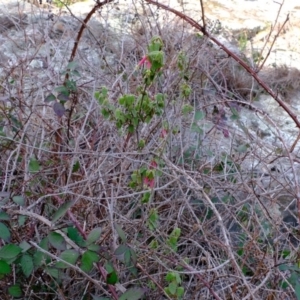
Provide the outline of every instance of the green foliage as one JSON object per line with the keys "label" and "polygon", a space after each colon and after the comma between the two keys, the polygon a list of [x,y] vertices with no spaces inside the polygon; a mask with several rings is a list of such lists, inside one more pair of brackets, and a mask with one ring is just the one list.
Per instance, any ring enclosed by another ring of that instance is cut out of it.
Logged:
{"label": "green foliage", "polygon": [[11,236],[10,232],[8,228],[5,224],[0,222],[0,239],[2,239],[7,242],[9,242],[9,241],[11,237]]}
{"label": "green foliage", "polygon": [[74,203],[73,201],[68,201],[64,203],[63,203],[58,209],[53,216],[52,221],[54,223],[58,221],[58,220],[64,216],[69,209]]}
{"label": "green foliage", "polygon": [[243,31],[245,32],[241,32],[238,37],[238,44],[241,51],[244,52],[246,49],[247,44],[248,40],[248,36],[247,31]]}
{"label": "green foliage", "polygon": [[53,4],[59,8],[62,8],[68,5],[70,5],[78,2],[82,2],[82,0],[53,0]]}
{"label": "green foliage", "polygon": [[168,284],[168,286],[164,289],[167,295],[171,297],[173,299],[183,299],[184,292],[184,288],[181,286],[181,280],[180,275],[176,272],[168,272],[165,278]]}
{"label": "green foliage", "polygon": [[9,295],[14,296],[12,297],[18,298],[22,296],[22,290],[20,285],[18,284],[17,284],[10,286],[8,289],[8,291]]}
{"label": "green foliage", "polygon": [[122,294],[118,300],[136,300],[143,299],[144,297],[144,293],[143,289],[139,288],[130,288],[132,289],[128,289],[124,294]]}
{"label": "green foliage", "polygon": [[[76,250],[72,249],[70,249],[63,251],[59,256],[59,258],[72,265],[75,265],[79,256],[79,254]],[[60,261],[54,265],[56,266],[54,267],[59,268],[67,268],[70,266],[61,261]]]}
{"label": "green foliage", "polygon": [[181,234],[181,229],[179,228],[174,228],[169,237],[167,241],[167,245],[175,252],[177,252],[178,244],[178,240]]}
{"label": "green foliage", "polygon": [[283,272],[289,271],[289,276],[287,276],[287,279],[282,281],[281,283],[281,287],[284,289],[288,288],[289,284],[294,288],[295,294],[297,300],[300,300],[300,284],[299,282],[300,270],[299,266],[295,265],[293,265],[283,264],[279,266],[279,270]]}
{"label": "green foliage", "polygon": [[39,172],[40,168],[40,165],[38,161],[35,157],[31,157],[29,163],[29,172],[34,173]]}
{"label": "green foliage", "polygon": [[118,234],[121,239],[122,243],[115,251],[114,254],[117,259],[122,262],[126,266],[133,276],[137,277],[137,270],[136,266],[137,262],[137,257],[135,252],[132,248],[127,245],[126,241],[127,241],[125,232],[124,232],[118,224],[115,224],[115,227]]}
{"label": "green foliage", "polygon": [[118,276],[116,271],[113,266],[113,265],[109,260],[107,263],[106,261],[105,268],[107,272],[107,284],[109,284],[113,285],[117,283],[118,281]]}
{"label": "green foliage", "polygon": [[[101,237],[102,231],[100,227],[93,228],[84,240],[81,235],[75,227],[69,227],[64,230],[69,238],[82,248],[80,250],[72,248],[63,235],[55,231],[49,232],[47,236],[38,245],[43,251],[36,248],[33,248],[31,244],[24,241],[17,245],[13,243],[7,244],[0,248],[0,280],[12,274],[13,268],[18,276],[18,280],[22,283],[22,277],[29,278],[35,272],[42,270],[48,274],[59,284],[65,276],[64,271],[78,265],[84,273],[89,273],[100,260],[100,246],[97,244]],[[135,253],[132,248],[126,245],[126,234],[117,223],[116,230],[124,244],[120,245],[113,254],[119,261],[123,263],[134,276],[137,276],[137,270],[135,266],[137,262],[137,258]],[[113,285],[119,281],[118,273],[108,259],[105,266],[107,271],[107,283]],[[17,284],[8,288],[8,294],[14,297],[19,297],[23,292],[22,284]],[[1,238],[9,240],[11,234],[10,230],[4,223],[0,223],[2,234]],[[70,202],[65,205],[61,206],[60,211],[56,217],[63,218],[66,212],[71,207]],[[3,213],[1,218],[11,221],[9,215]],[[53,259],[47,252],[56,253],[57,259]],[[124,294],[124,298],[132,294],[132,289],[128,289],[128,294]],[[46,287],[38,287],[43,290]],[[107,253],[109,258],[111,256]]]}
{"label": "green foliage", "polygon": [[63,86],[57,86],[54,90],[54,92],[49,94],[44,100],[45,103],[49,103],[54,102],[53,107],[53,109],[56,115],[60,118],[64,116],[66,111],[65,104],[71,99],[71,95],[76,93],[77,91],[77,84],[75,78],[81,76],[77,69],[78,67],[77,62],[73,61],[70,61],[66,67],[65,71],[60,74],[65,77],[65,81]]}
{"label": "green foliage", "polygon": [[99,255],[93,251],[89,250],[88,250],[83,253],[81,263],[81,269],[85,272],[87,273],[91,271],[93,267],[93,264],[99,261],[100,259]]}
{"label": "green foliage", "polygon": [[149,228],[149,229],[153,231],[154,230],[158,227],[159,223],[159,215],[156,209],[151,209],[148,217],[147,224]]}
{"label": "green foliage", "polygon": [[[127,133],[131,134],[138,131],[139,125],[141,123],[148,123],[152,120],[154,116],[159,116],[163,113],[165,98],[163,94],[159,93],[152,97],[146,90],[153,84],[156,77],[160,76],[160,71],[164,64],[164,54],[162,50],[163,45],[162,40],[158,37],[154,37],[151,41],[148,47],[148,53],[141,61],[140,65],[147,64],[147,68],[143,70],[141,76],[145,85],[137,87],[136,94],[125,94],[118,99],[118,104],[112,104],[109,99],[108,91],[106,87],[102,87],[100,91],[95,92],[94,96],[101,107],[101,112],[104,118],[108,119],[114,122],[116,127],[120,130],[124,128]],[[144,147],[140,143],[139,148]]]}

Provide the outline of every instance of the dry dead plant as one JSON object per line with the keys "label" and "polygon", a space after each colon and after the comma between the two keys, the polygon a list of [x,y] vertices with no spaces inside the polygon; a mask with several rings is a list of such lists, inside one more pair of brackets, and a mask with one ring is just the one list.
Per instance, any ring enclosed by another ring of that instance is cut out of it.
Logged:
{"label": "dry dead plant", "polygon": [[[1,64],[0,89],[0,230],[0,262],[6,267],[14,267],[14,272],[1,273],[0,289],[7,300],[15,291],[7,287],[19,287],[22,297],[36,299],[102,299],[194,299],[294,299],[298,289],[299,233],[299,162],[296,151],[290,151],[290,143],[278,126],[275,118],[253,104],[251,94],[261,92],[261,87],[274,96],[273,91],[265,87],[276,83],[282,95],[298,87],[299,70],[284,67],[274,70],[264,70],[258,75],[249,66],[246,72],[240,62],[247,57],[238,57],[223,46],[214,45],[215,40],[204,25],[202,33],[197,32],[191,19],[181,14],[170,18],[170,11],[157,10],[156,6],[137,1],[134,5],[135,23],[124,22],[124,32],[117,31],[93,17],[99,10],[103,17],[108,2],[98,2],[84,20],[69,15],[53,16],[28,25],[21,24],[17,35],[6,33],[7,40],[22,44],[22,53],[16,49],[10,60]],[[116,125],[116,110],[122,111],[120,97],[146,95],[154,102],[158,94],[164,97],[163,113],[143,122],[131,133]],[[159,36],[164,45],[164,65],[150,85],[144,83],[148,65],[138,66],[141,59],[149,54],[149,44],[154,36]],[[258,118],[279,141],[280,145],[275,147],[242,122],[245,108],[253,120]],[[97,93],[104,86],[108,89],[104,102]],[[12,254],[20,248],[16,255],[7,258],[3,250],[10,249]],[[105,103],[113,108],[107,116]],[[125,10],[124,17],[131,17]],[[159,22],[164,18],[170,22]]]}

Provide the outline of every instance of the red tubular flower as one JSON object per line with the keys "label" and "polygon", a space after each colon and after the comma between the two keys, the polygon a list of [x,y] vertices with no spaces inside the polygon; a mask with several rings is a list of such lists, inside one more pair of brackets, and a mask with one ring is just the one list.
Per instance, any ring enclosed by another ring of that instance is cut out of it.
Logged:
{"label": "red tubular flower", "polygon": [[152,187],[153,189],[155,184],[155,180],[154,178],[150,179],[147,177],[145,178],[144,179],[144,184],[148,187],[152,189]]}
{"label": "red tubular flower", "polygon": [[150,169],[156,169],[157,168],[157,164],[156,161],[152,160],[154,161],[151,161],[150,165]]}
{"label": "red tubular flower", "polygon": [[152,68],[151,67],[151,63],[148,57],[146,56],[144,56],[140,61],[138,64],[138,66],[146,65],[144,66],[148,69]]}
{"label": "red tubular flower", "polygon": [[160,132],[160,137],[163,138],[165,138],[166,137],[168,133],[166,129],[162,129],[161,134]]}

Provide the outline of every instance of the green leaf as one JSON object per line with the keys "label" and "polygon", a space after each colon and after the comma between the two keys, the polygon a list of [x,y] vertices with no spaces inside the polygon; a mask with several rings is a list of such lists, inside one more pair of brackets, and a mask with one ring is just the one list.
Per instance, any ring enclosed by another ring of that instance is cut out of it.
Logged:
{"label": "green leaf", "polygon": [[9,264],[3,260],[0,260],[0,275],[6,275],[11,273],[11,268]]}
{"label": "green leaf", "polygon": [[194,121],[196,122],[201,120],[205,118],[205,112],[201,111],[196,111],[194,117]]}
{"label": "green leaf", "polygon": [[80,164],[79,161],[75,161],[77,162],[73,165],[72,172],[73,173],[77,172],[80,168]]}
{"label": "green leaf", "polygon": [[118,259],[119,260],[123,262],[125,261],[125,256],[126,250],[127,252],[130,248],[127,246],[125,245],[121,245],[115,250],[114,254]]}
{"label": "green leaf", "polygon": [[[65,261],[73,265],[75,265],[76,262],[79,256],[79,254],[76,250],[70,249],[62,252],[59,257],[60,258]],[[55,266],[57,268],[65,268],[69,267],[68,265],[63,262],[59,261]]]}
{"label": "green leaf", "polygon": [[32,247],[28,242],[24,241],[22,241],[19,245],[22,249],[22,251],[23,253],[30,249]]}
{"label": "green leaf", "polygon": [[119,224],[115,223],[114,226],[117,232],[123,243],[126,243],[127,240],[125,232],[124,232]]}
{"label": "green leaf", "polygon": [[73,227],[68,227],[67,230],[67,236],[78,245],[81,247],[85,247],[86,245],[86,243],[83,238],[80,234],[77,228]]}
{"label": "green leaf", "polygon": [[129,133],[133,133],[135,129],[135,128],[132,124],[130,125],[129,125],[127,129]]}
{"label": "green leaf", "polygon": [[52,246],[58,250],[65,250],[66,248],[66,243],[64,239],[60,234],[55,232],[51,232],[48,236],[49,241]]}
{"label": "green leaf", "polygon": [[33,261],[35,269],[38,269],[41,265],[42,267],[44,257],[44,253],[40,251],[36,251],[33,256]]}
{"label": "green leaf", "polygon": [[69,62],[66,68],[68,70],[74,70],[78,67],[78,63],[76,61],[73,61]]}
{"label": "green leaf", "polygon": [[5,221],[9,221],[10,220],[10,216],[5,212],[4,211],[0,211],[0,220]]}
{"label": "green leaf", "polygon": [[130,249],[127,249],[124,254],[124,262],[126,266],[132,266],[131,259],[131,253]]}
{"label": "green leaf", "polygon": [[174,272],[168,272],[166,276],[166,281],[171,282],[175,280],[176,280],[176,276]]}
{"label": "green leaf", "polygon": [[66,82],[66,86],[69,91],[71,91],[75,92],[77,90],[76,81],[72,80],[67,80]]}
{"label": "green leaf", "polygon": [[57,99],[63,102],[67,102],[69,99],[69,95],[63,94],[65,93],[61,93],[57,95]]}
{"label": "green leaf", "polygon": [[147,191],[149,192],[145,192],[143,195],[142,199],[141,200],[142,204],[144,204],[149,203],[151,195],[151,192]]}
{"label": "green leaf", "polygon": [[113,264],[109,261],[105,263],[105,268],[108,274],[112,273],[114,270]]}
{"label": "green leaf", "polygon": [[191,105],[187,104],[183,106],[182,110],[182,114],[185,115],[186,115],[193,111],[194,109]]}
{"label": "green leaf", "polygon": [[177,273],[174,273],[176,280],[177,284],[181,284],[181,279],[179,273],[175,272]]}
{"label": "green leaf", "polygon": [[21,252],[22,250],[21,248],[13,244],[9,244],[4,246],[0,249],[0,259],[4,259],[4,260],[16,258]]}
{"label": "green leaf", "polygon": [[122,295],[118,300],[138,300],[143,298],[144,294],[144,293],[143,289],[139,288],[130,288],[123,294]]}
{"label": "green leaf", "polygon": [[99,101],[97,102],[101,105],[103,105],[106,99],[107,99],[108,91],[106,87],[102,87],[101,91],[99,91],[95,92],[94,97]]}
{"label": "green leaf", "polygon": [[107,275],[106,279],[106,283],[109,284],[113,285],[117,283],[118,281],[118,276],[115,270],[114,271],[108,274]]}
{"label": "green leaf", "polygon": [[[47,255],[40,251],[36,251],[34,254],[33,258],[33,262],[36,269],[40,267],[44,262],[43,262],[46,256]],[[48,238],[44,238],[40,243],[39,246],[43,249],[47,251],[48,251]]]}
{"label": "green leaf", "polygon": [[158,227],[159,223],[159,216],[156,209],[151,209],[147,222],[147,224],[150,230],[154,230]]}
{"label": "green leaf", "polygon": [[31,157],[29,163],[29,172],[31,173],[35,173],[39,171],[40,170],[40,166],[39,163],[35,157]]}
{"label": "green leaf", "polygon": [[175,282],[171,282],[168,286],[169,292],[173,295],[177,294],[176,293],[177,288],[177,284]]}
{"label": "green leaf", "polygon": [[176,294],[178,298],[182,298],[184,294],[184,288],[182,287],[178,287],[177,290]]}
{"label": "green leaf", "polygon": [[123,96],[125,97],[125,106],[130,107],[133,105],[136,100],[136,97],[133,95],[127,95]]}
{"label": "green leaf", "polygon": [[282,251],[282,256],[285,260],[291,253],[291,251],[286,249],[285,249],[283,250]]}
{"label": "green leaf", "polygon": [[19,216],[18,219],[18,224],[19,226],[23,226],[24,225],[26,220],[27,220],[27,217],[25,216]]}
{"label": "green leaf", "polygon": [[19,284],[15,284],[17,285],[13,285],[8,288],[8,291],[9,295],[10,295],[17,298],[17,297],[21,297],[22,296],[22,292],[21,288]]}
{"label": "green leaf", "polygon": [[231,107],[230,107],[232,114],[230,118],[232,119],[230,120],[238,120],[240,118],[239,113],[236,109],[237,108]]}
{"label": "green leaf", "polygon": [[200,129],[200,125],[199,127],[196,123],[193,123],[191,127],[191,131],[194,132],[201,134],[203,134],[203,131],[201,127]]}
{"label": "green leaf", "polygon": [[248,151],[248,148],[251,146],[248,144],[241,144],[243,145],[239,145],[236,150],[238,153],[244,153]]}
{"label": "green leaf", "polygon": [[296,281],[295,292],[297,299],[298,300],[300,300],[300,285],[298,281]]}
{"label": "green leaf", "polygon": [[63,203],[54,214],[52,220],[53,224],[54,223],[59,220],[59,219],[65,215],[68,210],[74,203],[74,201],[68,201],[64,203]]}
{"label": "green leaf", "polygon": [[19,205],[22,206],[24,206],[25,202],[23,197],[21,196],[15,196],[12,198],[13,202],[14,202]]}
{"label": "green leaf", "polygon": [[142,150],[145,146],[145,140],[144,139],[140,139],[139,143],[138,144],[138,149]]}
{"label": "green leaf", "polygon": [[62,117],[65,113],[66,110],[63,104],[59,102],[55,102],[53,106],[53,109],[56,114],[58,117]]}
{"label": "green leaf", "polygon": [[21,267],[23,272],[25,276],[26,277],[28,278],[31,274],[34,268],[33,263],[32,257],[28,254],[24,254],[21,258]]}
{"label": "green leaf", "polygon": [[104,109],[104,107],[101,111],[102,114],[105,119],[108,119],[109,118],[111,113],[110,112],[108,109]]}
{"label": "green leaf", "polygon": [[71,71],[72,76],[75,76],[80,77],[81,76],[80,72],[77,71],[79,70],[72,70],[72,73]]}
{"label": "green leaf", "polygon": [[99,240],[102,231],[100,227],[96,228],[94,228],[89,234],[87,237],[87,245],[89,245]]}
{"label": "green leaf", "polygon": [[87,249],[92,251],[95,252],[99,252],[101,248],[100,245],[94,244],[90,244],[92,245],[88,245],[87,248]]}
{"label": "green leaf", "polygon": [[61,277],[61,273],[58,269],[54,268],[47,267],[46,269],[45,267],[45,270],[48,274],[54,278],[59,279]]}
{"label": "green leaf", "polygon": [[102,87],[101,92],[102,95],[106,97],[107,97],[108,93],[108,89],[106,87]]}
{"label": "green leaf", "polygon": [[120,109],[116,109],[114,112],[115,119],[118,120],[123,123],[125,120],[125,119],[124,115]]}
{"label": "green leaf", "polygon": [[44,102],[48,103],[56,100],[56,98],[52,93],[50,94],[45,98]]}
{"label": "green leaf", "polygon": [[155,239],[151,241],[149,245],[150,249],[157,249],[159,245],[157,240]]}
{"label": "green leaf", "polygon": [[279,270],[283,271],[288,270],[299,272],[300,270],[296,265],[292,266],[286,265],[288,264],[284,264],[279,266]]}
{"label": "green leaf", "polygon": [[0,238],[7,242],[9,242],[11,235],[9,230],[7,226],[4,224],[0,222]]}
{"label": "green leaf", "polygon": [[55,88],[55,91],[58,93],[64,93],[65,95],[69,95],[69,93],[68,89],[64,86],[59,86]]}
{"label": "green leaf", "polygon": [[285,289],[289,287],[289,283],[286,281],[281,281],[280,286],[282,289]]}
{"label": "green leaf", "polygon": [[84,272],[88,273],[87,272],[91,271],[93,267],[93,263],[95,263],[99,261],[100,259],[99,255],[93,251],[87,250],[87,252],[86,250],[82,256],[81,263],[81,268]]}

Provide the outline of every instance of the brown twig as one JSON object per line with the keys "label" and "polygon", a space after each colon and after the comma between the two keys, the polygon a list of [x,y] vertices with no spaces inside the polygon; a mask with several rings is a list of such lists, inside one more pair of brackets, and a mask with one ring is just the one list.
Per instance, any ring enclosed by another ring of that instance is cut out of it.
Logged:
{"label": "brown twig", "polygon": [[[82,24],[77,34],[71,54],[69,61],[69,63],[73,61],[76,55],[77,49],[84,30],[87,26],[87,24],[90,20],[93,14],[100,8],[106,4],[107,4],[114,1],[112,0],[104,0],[103,2],[99,2],[99,0],[98,0],[95,5],[82,22]],[[64,83],[64,85],[69,78],[69,74],[67,73],[66,72]]]}
{"label": "brown twig", "polygon": [[[270,54],[276,41],[284,27],[289,20],[289,14],[288,14],[283,24],[279,29],[272,42],[267,54],[262,63],[258,68],[257,71],[258,72],[262,69]],[[265,45],[262,50],[260,54],[260,58],[262,56],[264,49],[267,43],[272,32],[272,29],[268,37]],[[277,20],[275,23],[276,24]]]}

